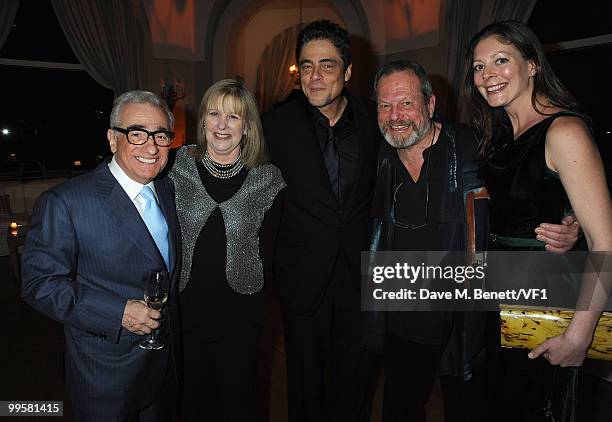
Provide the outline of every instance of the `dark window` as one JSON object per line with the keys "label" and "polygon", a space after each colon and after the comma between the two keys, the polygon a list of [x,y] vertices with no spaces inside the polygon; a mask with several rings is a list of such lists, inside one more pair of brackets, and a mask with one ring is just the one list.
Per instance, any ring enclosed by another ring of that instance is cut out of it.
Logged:
{"label": "dark window", "polygon": [[536,34],[543,44],[548,44],[608,34],[612,33],[612,3],[607,1],[591,0],[585,0],[578,2],[566,0],[557,0],[553,1],[538,1],[527,24]]}
{"label": "dark window", "polygon": [[[550,52],[547,56],[557,76],[565,86],[576,98],[580,104],[591,117],[602,125],[606,122],[610,122],[609,101],[612,96],[612,88],[610,84],[603,82],[609,79],[610,69],[612,69],[612,44],[568,50],[561,50]],[[611,130],[612,125],[607,124]]]}
{"label": "dark window", "polygon": [[32,61],[32,66],[0,65],[0,79],[4,82],[2,98],[0,105],[0,165],[11,167],[13,163],[5,161],[36,160],[43,162],[44,168],[53,174],[53,170],[73,170],[75,161],[81,161],[81,169],[93,168],[102,156],[110,154],[106,137],[106,131],[109,125],[108,118],[113,99],[113,92],[101,86],[83,70],[49,68],[39,62],[78,63],[63,34],[49,0],[21,0],[14,26],[4,46],[0,51],[0,58]]}
{"label": "dark window", "polygon": [[0,80],[6,81],[3,88],[3,100],[0,104],[0,129],[9,129],[9,135],[3,135],[0,131],[0,160],[6,160],[10,154],[16,154],[16,158],[22,160],[45,160],[48,169],[71,168],[73,161],[80,160],[86,169],[95,166],[97,155],[105,155],[108,151],[106,132],[108,125],[108,118],[114,93],[101,87],[85,71],[77,71],[6,66],[0,66]]}
{"label": "dark window", "polygon": [[609,100],[612,96],[612,87],[607,82],[612,64],[612,42],[593,45],[582,44],[582,47],[559,49],[554,44],[604,35],[612,36],[612,3],[593,0],[584,0],[579,3],[562,1],[538,1],[528,22],[529,27],[534,31],[543,44],[553,48],[546,54],[555,73],[568,90],[573,94],[586,113],[592,118],[594,135],[600,149],[604,163],[607,164],[608,181],[612,182],[612,119],[609,112]]}
{"label": "dark window", "polygon": [[67,41],[56,17],[53,9],[49,0],[38,1],[34,0],[21,0],[11,31],[0,52],[0,57],[12,59],[39,61],[47,61],[69,63],[79,63]]}

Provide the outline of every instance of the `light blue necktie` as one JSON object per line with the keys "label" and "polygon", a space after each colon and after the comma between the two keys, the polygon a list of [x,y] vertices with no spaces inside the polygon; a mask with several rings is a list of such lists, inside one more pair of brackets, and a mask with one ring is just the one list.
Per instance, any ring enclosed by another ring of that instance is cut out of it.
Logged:
{"label": "light blue necktie", "polygon": [[143,213],[143,219],[161,254],[166,264],[167,270],[171,271],[169,256],[168,227],[164,216],[158,204],[153,192],[149,186],[144,186],[139,194],[146,201]]}

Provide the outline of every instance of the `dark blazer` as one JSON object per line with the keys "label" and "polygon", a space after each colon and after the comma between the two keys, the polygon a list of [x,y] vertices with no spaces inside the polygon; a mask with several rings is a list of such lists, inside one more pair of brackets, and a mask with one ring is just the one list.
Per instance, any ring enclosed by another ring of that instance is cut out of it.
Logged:
{"label": "dark blazer", "polygon": [[337,202],[331,186],[312,119],[307,111],[307,99],[297,99],[264,115],[263,124],[266,141],[272,161],[280,169],[287,184],[275,262],[275,273],[276,285],[286,310],[301,315],[311,315],[315,313],[330,282],[338,254],[341,250],[348,260],[350,277],[354,279],[356,292],[360,289],[360,251],[368,251],[371,223],[370,209],[376,175],[377,152],[382,138],[377,126],[375,105],[371,101],[354,97],[347,93],[352,109],[355,126],[355,138],[359,145],[359,155],[355,178],[345,199],[343,212],[339,214]]}
{"label": "dark blazer", "polygon": [[[64,324],[65,334],[66,387],[76,406],[93,415],[104,416],[129,414],[144,408],[156,397],[169,364],[174,362],[167,348],[157,351],[142,350],[138,345],[145,337],[136,335],[121,327],[124,308],[128,299],[142,299],[147,275],[151,270],[166,268],[163,259],[135,206],[111,173],[106,162],[88,174],[72,179],[44,193],[36,203],[22,258],[22,298],[41,313]],[[172,332],[173,344],[178,344],[178,311],[176,302],[179,248],[180,248],[172,185],[167,178],[155,182],[156,193],[167,220],[170,236],[170,261],[174,262],[171,280],[171,293],[160,335],[164,337]]]}

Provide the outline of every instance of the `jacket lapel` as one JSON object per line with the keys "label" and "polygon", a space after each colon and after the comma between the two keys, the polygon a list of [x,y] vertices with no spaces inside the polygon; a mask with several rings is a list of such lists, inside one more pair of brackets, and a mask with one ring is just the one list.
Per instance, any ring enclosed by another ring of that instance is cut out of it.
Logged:
{"label": "jacket lapel", "polygon": [[177,233],[176,214],[174,197],[173,193],[168,185],[168,180],[164,182],[156,180],[155,183],[156,192],[160,203],[160,206],[167,222],[169,233],[169,250],[170,254],[169,261],[172,267],[172,272],[176,268],[177,262],[177,241],[178,237]]}
{"label": "jacket lapel", "polygon": [[149,257],[152,261],[161,265],[165,265],[162,257],[144,222],[140,216],[135,206],[123,189],[112,175],[106,162],[96,168],[96,185],[97,193],[106,198],[106,211],[115,222],[115,227],[130,238],[131,241],[141,249],[143,253]]}
{"label": "jacket lapel", "polygon": [[345,94],[351,105],[352,116],[354,127],[354,140],[357,144],[358,157],[353,181],[346,195],[343,206],[345,216],[347,215],[347,211],[350,212],[356,195],[355,191],[362,188],[364,186],[360,179],[365,175],[362,169],[364,153],[365,138],[369,136],[368,129],[368,125],[364,125],[364,119],[371,117],[361,103],[358,101],[345,90]]}

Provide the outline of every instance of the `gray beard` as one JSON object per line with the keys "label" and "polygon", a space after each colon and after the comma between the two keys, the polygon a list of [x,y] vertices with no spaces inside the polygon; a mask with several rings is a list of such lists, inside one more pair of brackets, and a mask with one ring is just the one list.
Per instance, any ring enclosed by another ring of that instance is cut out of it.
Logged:
{"label": "gray beard", "polygon": [[430,119],[426,124],[419,128],[414,122],[409,122],[413,130],[407,137],[403,138],[394,138],[390,130],[385,130],[385,126],[389,123],[384,124],[380,129],[387,143],[393,147],[397,149],[403,149],[408,148],[420,142],[430,129],[432,124]]}

